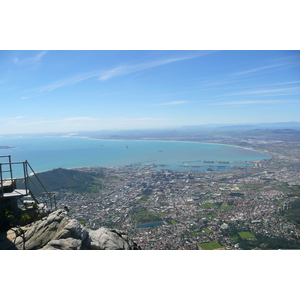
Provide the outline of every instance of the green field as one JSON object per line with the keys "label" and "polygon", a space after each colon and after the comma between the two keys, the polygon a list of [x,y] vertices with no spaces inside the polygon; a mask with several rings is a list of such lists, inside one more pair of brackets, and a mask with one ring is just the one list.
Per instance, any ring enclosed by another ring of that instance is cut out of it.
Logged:
{"label": "green field", "polygon": [[253,233],[247,232],[239,232],[237,233],[241,236],[239,237],[246,239],[251,238],[255,238],[255,235],[251,234]]}
{"label": "green field", "polygon": [[232,210],[233,208],[233,206],[220,206],[219,209]]}
{"label": "green field", "polygon": [[157,216],[150,212],[144,209],[138,208],[133,211],[133,219],[135,223],[139,225],[141,224],[152,223],[161,221],[161,219]]}
{"label": "green field", "polygon": [[201,208],[210,208],[216,206],[216,204],[214,203],[208,203],[200,205]]}
{"label": "green field", "polygon": [[216,242],[213,242],[209,243],[204,243],[197,245],[204,250],[212,250],[220,248],[222,248],[222,246]]}
{"label": "green field", "polygon": [[170,220],[170,221],[173,225],[178,224],[178,222],[174,220]]}
{"label": "green field", "polygon": [[218,216],[216,215],[218,214],[208,213],[210,212],[200,211],[202,212],[197,212],[197,214],[200,214],[207,218],[214,217]]}
{"label": "green field", "polygon": [[266,185],[262,184],[243,184],[241,187],[241,188],[253,190],[260,190]]}

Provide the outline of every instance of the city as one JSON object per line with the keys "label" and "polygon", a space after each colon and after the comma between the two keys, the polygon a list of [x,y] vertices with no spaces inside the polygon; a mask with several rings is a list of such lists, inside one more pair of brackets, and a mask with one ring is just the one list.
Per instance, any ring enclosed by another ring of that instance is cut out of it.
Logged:
{"label": "city", "polygon": [[229,170],[218,172],[198,172],[185,168],[181,171],[168,170],[166,165],[165,169],[158,170],[154,169],[155,165],[148,165],[144,166],[134,165],[105,168],[92,168],[88,167],[76,169],[85,172],[100,172],[105,175],[99,179],[99,192],[91,194],[79,194],[69,190],[59,190],[56,195],[59,207],[67,206],[70,210],[69,214],[90,228],[95,229],[104,226],[118,229],[126,232],[144,250],[165,249],[222,249],[226,250],[253,249],[279,249],[280,245],[287,244],[287,248],[297,248],[300,244],[300,230],[298,224],[287,218],[286,212],[291,208],[291,204],[299,199],[300,193],[300,143],[296,141],[285,142],[273,140],[231,138],[231,144],[237,144],[244,143],[251,144],[251,149],[266,153],[272,158],[268,160],[254,162],[252,167],[233,167]]}

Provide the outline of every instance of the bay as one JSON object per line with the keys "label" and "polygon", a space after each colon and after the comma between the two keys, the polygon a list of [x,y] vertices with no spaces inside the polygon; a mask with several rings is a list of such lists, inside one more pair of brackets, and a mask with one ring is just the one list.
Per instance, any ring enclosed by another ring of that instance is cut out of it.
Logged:
{"label": "bay", "polygon": [[[12,161],[17,162],[28,160],[35,172],[41,172],[58,168],[95,167],[114,167],[138,163],[142,163],[142,166],[149,164],[163,164],[168,166],[156,168],[174,170],[181,170],[206,171],[206,167],[191,168],[182,166],[187,165],[204,165],[203,161],[217,161],[246,162],[271,158],[266,154],[239,147],[216,144],[189,142],[152,141],[128,140],[104,140],[73,137],[49,137],[29,138],[25,137],[11,138],[1,138],[0,140],[0,146],[6,146],[17,147],[13,149],[0,149],[0,156],[11,155]],[[237,164],[233,163],[229,165],[241,166],[244,164]],[[2,158],[0,162],[4,162]]]}

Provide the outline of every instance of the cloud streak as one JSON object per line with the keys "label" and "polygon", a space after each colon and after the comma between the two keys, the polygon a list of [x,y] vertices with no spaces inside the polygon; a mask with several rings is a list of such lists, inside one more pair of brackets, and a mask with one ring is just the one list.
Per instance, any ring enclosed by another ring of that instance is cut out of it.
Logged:
{"label": "cloud streak", "polygon": [[169,101],[171,102],[167,102],[158,104],[159,105],[179,105],[183,104],[190,103],[190,101]]}
{"label": "cloud streak", "polygon": [[135,121],[156,121],[167,120],[164,118],[155,118],[145,117],[143,118],[127,119],[122,119],[119,121],[126,121],[124,122]]}
{"label": "cloud streak", "polygon": [[22,59],[16,58],[13,59],[13,61],[16,65],[20,65],[20,66],[24,65],[28,65],[37,64],[41,59],[47,52],[48,51],[43,51],[32,57]]}
{"label": "cloud streak", "polygon": [[213,105],[240,105],[257,104],[282,104],[299,103],[300,101],[300,100],[246,100],[244,101],[239,101],[221,102],[211,104]]}
{"label": "cloud streak", "polygon": [[200,54],[180,57],[166,59],[148,62],[136,64],[129,64],[115,67],[108,70],[99,70],[82,74],[68,78],[57,81],[51,84],[34,89],[31,91],[44,92],[49,92],[62,87],[66,86],[70,86],[78,83],[92,78],[96,78],[100,81],[105,81],[117,77],[139,72],[145,70],[168,64],[175,62],[191,59],[205,55],[209,54],[211,52],[201,52]]}
{"label": "cloud streak", "polygon": [[58,120],[39,120],[33,121],[35,120],[18,122],[19,119],[23,119],[27,117],[21,116],[16,116],[18,117],[6,118],[0,118],[0,121],[4,121],[8,123],[13,123],[14,125],[23,126],[31,125],[46,124],[50,124],[48,123],[55,124],[62,124],[62,125],[67,123],[78,122],[82,121],[85,122],[89,122],[103,120],[101,119],[90,117],[74,117],[66,118]]}
{"label": "cloud streak", "polygon": [[278,67],[285,65],[286,64],[273,64],[275,65],[263,66],[265,67],[255,68],[239,72],[233,73],[232,76],[237,76],[246,75],[248,74],[257,72],[268,69]]}
{"label": "cloud streak", "polygon": [[254,90],[248,91],[243,92],[231,93],[224,96],[235,96],[255,94],[266,94],[270,93],[274,94],[279,93],[283,93],[281,92],[288,94],[296,94],[300,92],[300,88],[298,87],[294,87],[290,88],[274,89],[261,90],[257,90],[253,91]]}
{"label": "cloud streak", "polygon": [[206,54],[201,54],[203,55],[196,55],[180,57],[173,58],[143,63],[132,65],[126,65],[117,67],[104,72],[99,77],[99,81],[107,80],[113,77],[121,76],[145,70],[163,65],[175,62],[194,58],[201,56]]}

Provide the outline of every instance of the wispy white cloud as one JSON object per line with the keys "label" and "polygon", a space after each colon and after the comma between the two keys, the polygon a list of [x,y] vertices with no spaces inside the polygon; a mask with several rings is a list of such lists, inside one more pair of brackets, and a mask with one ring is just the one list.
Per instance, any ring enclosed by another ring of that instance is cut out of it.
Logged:
{"label": "wispy white cloud", "polygon": [[164,118],[157,118],[145,117],[143,118],[135,118],[129,119],[123,118],[119,120],[122,121],[126,121],[124,122],[133,121],[156,121],[167,120]]}
{"label": "wispy white cloud", "polygon": [[18,120],[23,118],[27,118],[24,116],[17,116],[13,117],[0,117],[0,121],[13,121]]}
{"label": "wispy white cloud", "polygon": [[17,125],[21,127],[22,126],[34,125],[45,124],[53,124],[64,125],[68,123],[77,122],[75,123],[81,122],[85,122],[85,123],[93,121],[98,121],[102,119],[96,119],[98,118],[88,117],[73,117],[55,120],[39,119],[34,120],[31,118],[28,122],[28,119],[23,120],[19,120],[27,117],[21,116],[16,116],[18,117],[14,117],[8,118],[10,117],[4,117],[0,118],[0,121],[3,121],[7,123],[12,123],[17,126]]}
{"label": "wispy white cloud", "polygon": [[48,51],[43,51],[41,52],[40,52],[36,55],[32,57],[24,58],[20,59],[17,57],[13,59],[13,62],[17,65],[28,65],[37,64],[41,59],[47,52]]}
{"label": "wispy white cloud", "polygon": [[[198,55],[194,55],[181,57],[172,58],[149,62],[137,64],[119,66],[104,72],[99,76],[99,80],[107,80],[113,77],[125,75],[138,72],[141,71],[159,66],[167,64],[174,62],[190,59],[201,56],[199,53]],[[201,54],[204,55],[206,54]]]}
{"label": "wispy white cloud", "polygon": [[263,67],[255,68],[239,72],[233,73],[232,76],[237,76],[244,75],[257,72],[264,70],[273,68],[282,66],[285,64],[275,64],[266,66]]}
{"label": "wispy white cloud", "polygon": [[72,117],[70,118],[66,118],[61,120],[62,122],[77,121],[96,121],[101,119],[89,117]]}
{"label": "wispy white cloud", "polygon": [[171,102],[167,102],[158,104],[159,105],[178,105],[188,103],[190,103],[190,101],[169,101]]}
{"label": "wispy white cloud", "polygon": [[243,101],[236,101],[224,102],[212,103],[212,105],[240,105],[257,104],[283,104],[296,103],[300,103],[300,100],[245,100]]}
{"label": "wispy white cloud", "polygon": [[300,87],[292,87],[290,88],[273,89],[261,90],[252,90],[241,92],[227,94],[224,96],[231,96],[257,94],[276,94],[280,93],[280,94],[284,93],[285,94],[298,94],[300,91]]}
{"label": "wispy white cloud", "polygon": [[179,57],[160,60],[142,63],[136,64],[129,64],[115,67],[108,70],[99,70],[91,72],[81,74],[68,78],[57,81],[51,84],[34,89],[34,91],[43,92],[47,92],[66,86],[70,86],[91,78],[98,78],[98,80],[103,81],[111,79],[115,77],[122,76],[156,67],[175,62],[185,60],[191,59],[205,55],[209,54],[211,52],[203,52],[188,56]]}
{"label": "wispy white cloud", "polygon": [[261,85],[256,85],[255,88],[260,87],[276,86],[287,85],[299,84],[300,82],[300,81],[289,81],[291,82],[286,82],[272,83]]}
{"label": "wispy white cloud", "polygon": [[94,77],[99,76],[100,72],[93,72],[91,73],[87,73],[78,75],[73,77],[60,80],[48,85],[34,89],[32,89],[32,91],[43,92],[47,92],[66,86],[70,86],[83,81]]}
{"label": "wispy white cloud", "polygon": [[219,85],[226,85],[234,83],[241,82],[245,81],[245,79],[220,79],[218,80],[215,79],[211,80],[207,80],[199,82],[200,86],[206,88],[213,87]]}

